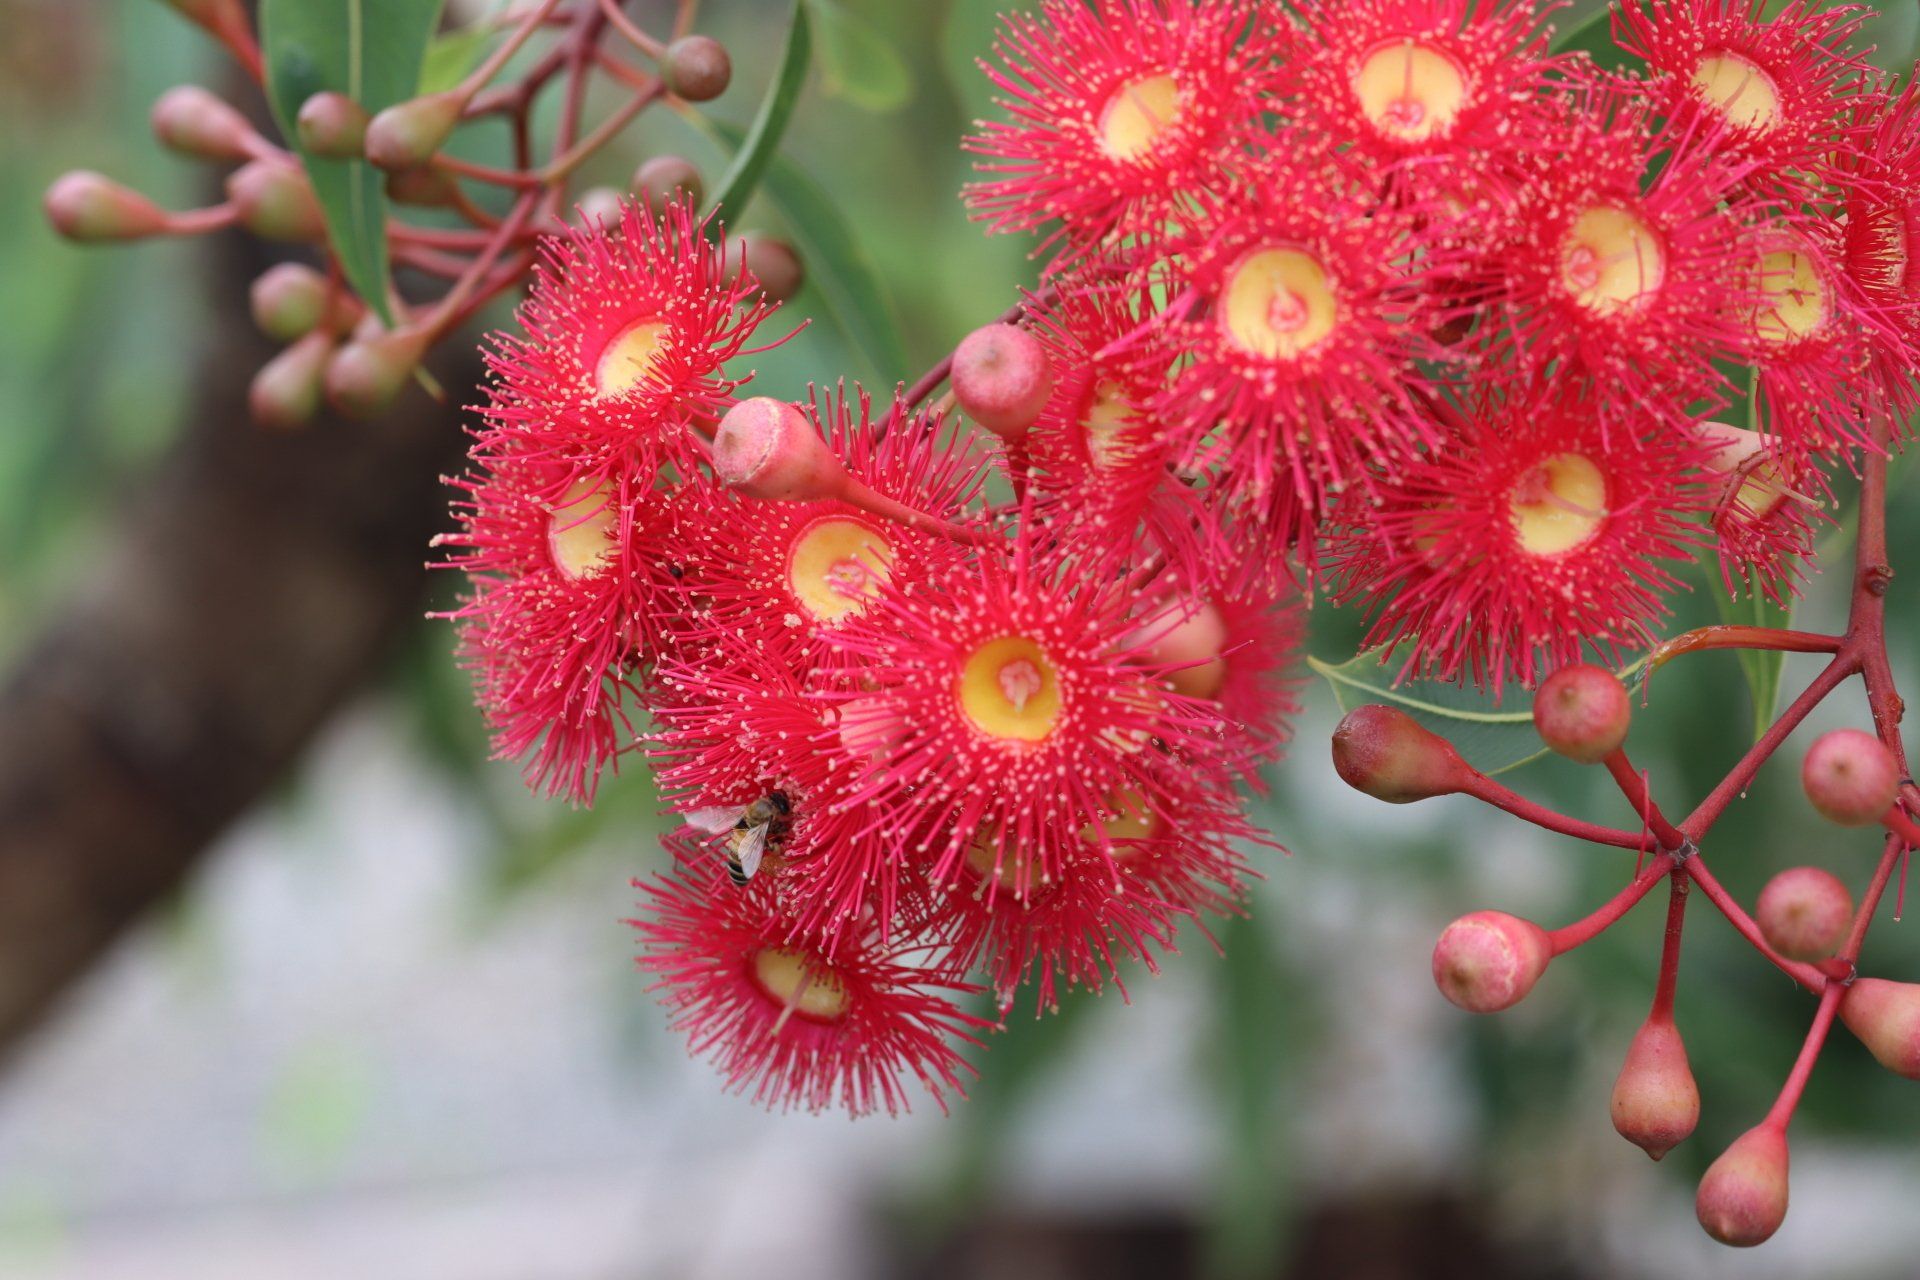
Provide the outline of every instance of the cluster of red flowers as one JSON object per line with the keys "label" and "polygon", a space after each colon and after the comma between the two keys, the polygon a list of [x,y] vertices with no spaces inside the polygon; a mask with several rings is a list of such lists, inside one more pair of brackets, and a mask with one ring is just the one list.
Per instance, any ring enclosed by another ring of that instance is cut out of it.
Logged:
{"label": "cluster of red flowers", "polygon": [[[1016,320],[977,332],[954,355],[952,396],[824,394],[801,406],[736,398],[767,305],[687,206],[627,210],[621,223],[550,246],[516,339],[504,338],[456,537],[475,589],[461,612],[467,651],[504,754],[531,753],[533,781],[580,801],[623,753],[644,755],[687,826],[668,839],[676,871],[645,889],[643,960],[687,1031],[737,1085],[772,1103],[896,1109],[909,1073],[939,1096],[959,1086],[957,1043],[989,1024],[963,1007],[977,975],[1005,1011],[1030,981],[1044,1010],[1063,986],[1117,985],[1121,960],[1156,962],[1182,921],[1237,908],[1253,842],[1237,793],[1284,744],[1302,587],[1363,604],[1408,671],[1499,686],[1648,641],[1681,564],[1716,546],[1730,588],[1789,591],[1809,550],[1827,463],[1911,415],[1920,331],[1920,267],[1907,253],[1920,200],[1920,98],[1891,90],[1847,48],[1861,11],[1793,4],[1768,19],[1757,0],[1628,0],[1613,21],[1632,74],[1550,50],[1549,29],[1526,1],[1046,0],[1038,18],[1009,18],[992,75],[1008,113],[968,143],[982,158],[969,203],[996,230],[1045,232],[1043,286]],[[1750,404],[1747,427],[1714,420]]]}

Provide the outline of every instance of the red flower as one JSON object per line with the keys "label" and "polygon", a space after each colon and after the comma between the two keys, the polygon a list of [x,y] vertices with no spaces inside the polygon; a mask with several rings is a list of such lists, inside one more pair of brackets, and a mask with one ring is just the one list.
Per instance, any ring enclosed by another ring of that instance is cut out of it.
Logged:
{"label": "red flower", "polygon": [[1817,522],[1831,522],[1824,512],[1831,494],[1824,474],[1802,455],[1753,431],[1707,421],[1695,429],[1696,436],[1713,450],[1705,465],[1715,477],[1711,511],[1723,583],[1730,594],[1737,594],[1736,583],[1782,604],[1795,594],[1813,552]]}

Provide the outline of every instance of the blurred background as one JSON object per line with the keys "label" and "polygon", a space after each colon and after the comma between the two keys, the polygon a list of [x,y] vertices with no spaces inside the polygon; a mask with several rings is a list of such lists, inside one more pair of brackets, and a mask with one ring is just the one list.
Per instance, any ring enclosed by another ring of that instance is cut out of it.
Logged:
{"label": "blurred background", "polygon": [[[1585,914],[1628,877],[1626,857],[1495,820],[1463,799],[1389,808],[1339,785],[1324,746],[1340,708],[1314,678],[1293,753],[1256,809],[1292,855],[1266,859],[1252,917],[1223,928],[1224,956],[1191,932],[1164,971],[1039,1023],[1022,1007],[992,1044],[969,1102],[896,1120],[762,1114],[690,1059],[631,967],[629,879],[661,865],[655,801],[642,770],[620,776],[591,813],[533,800],[487,748],[445,625],[421,620],[454,583],[417,571],[446,507],[434,475],[458,464],[458,415],[416,393],[386,425],[318,424],[296,440],[265,441],[243,422],[242,389],[265,352],[246,331],[244,285],[269,259],[237,239],[81,251],[45,229],[38,196],[59,171],[96,167],[177,206],[206,202],[218,179],[155,150],[144,117],[159,92],[185,80],[234,85],[203,40],[154,0],[0,0],[0,748],[0,1278],[616,1280],[657,1277],[1418,1277],[1913,1276],[1920,1247],[1920,1094],[1837,1032],[1795,1123],[1793,1210],[1775,1241],[1748,1255],[1711,1246],[1692,1220],[1693,1184],[1712,1156],[1763,1112],[1792,1060],[1813,1006],[1697,902],[1677,1003],[1705,1103],[1700,1132],[1657,1167],[1611,1132],[1606,1095],[1655,978],[1662,895],[1554,969],[1525,1005],[1476,1020],[1441,1001],[1426,971],[1433,937],[1456,914],[1491,906],[1555,925]],[[797,397],[811,381],[909,379],[1033,279],[1025,243],[981,236],[955,199],[967,170],[957,140],[990,107],[978,69],[1002,0],[841,0],[842,21],[798,111],[785,153],[831,197],[883,285],[907,364],[878,369],[816,278],[788,309],[820,320],[759,364],[761,392]],[[1701,796],[1751,739],[1749,687],[1733,654],[1702,654],[1662,670],[1634,730],[1636,756],[1672,809]],[[1878,842],[1819,823],[1800,798],[1791,746],[1717,830],[1706,853],[1745,900],[1781,867],[1812,861],[1862,884]],[[709,0],[705,25],[733,49],[737,74],[715,115],[744,123],[771,69],[785,3]],[[1505,779],[1574,812],[1623,820],[1605,776],[1549,758]],[[616,186],[652,150],[717,157],[679,122],[648,118],[592,174]],[[1920,945],[1888,908],[1868,945],[1870,971],[1920,978]],[[1892,593],[1903,687],[1920,689],[1920,594],[1903,578]],[[1901,0],[1871,22],[1884,65],[1911,64],[1920,11]],[[1310,650],[1334,663],[1355,653],[1355,618],[1317,606]],[[1847,573],[1814,577],[1798,625],[1837,628]],[[1894,546],[1920,547],[1920,499],[1896,472]],[[460,403],[474,375],[456,343],[433,361]],[[1718,619],[1703,574],[1672,630]],[[1842,695],[1807,730],[1865,722],[1864,704]],[[784,230],[771,203],[744,225]],[[1791,660],[1788,693],[1814,669]]]}

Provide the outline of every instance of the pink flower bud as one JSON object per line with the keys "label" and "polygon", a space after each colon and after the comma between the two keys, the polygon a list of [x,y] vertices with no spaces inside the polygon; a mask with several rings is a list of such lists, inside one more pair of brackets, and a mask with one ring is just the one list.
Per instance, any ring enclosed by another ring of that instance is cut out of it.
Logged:
{"label": "pink flower bud", "polygon": [[1776,1232],[1787,1213],[1789,1149],[1782,1129],[1763,1123],[1740,1136],[1715,1160],[1701,1180],[1696,1200],[1696,1214],[1706,1232],[1721,1243],[1738,1247],[1750,1247],[1764,1242]]}
{"label": "pink flower bud", "polygon": [[722,44],[708,35],[689,35],[676,40],[667,47],[660,64],[663,77],[670,91],[689,102],[704,102],[719,97],[729,85],[731,76],[730,56]]}
{"label": "pink flower bud", "polygon": [[1631,715],[1630,699],[1624,686],[1611,672],[1593,664],[1578,663],[1558,669],[1541,684],[1533,705],[1533,719],[1540,737],[1554,752],[1583,763],[1599,763],[1621,746],[1627,733]]}
{"label": "pink flower bud", "polygon": [[1136,638],[1144,643],[1143,657],[1153,664],[1170,668],[1164,677],[1174,691],[1188,697],[1211,699],[1218,695],[1227,675],[1227,662],[1222,654],[1227,642],[1227,625],[1218,608],[1208,600],[1182,600],[1161,611],[1142,627]]}
{"label": "pink flower bud", "polygon": [[1044,347],[1034,335],[1014,325],[997,322],[973,331],[956,348],[951,371],[952,389],[962,410],[983,428],[1007,440],[1020,440],[1043,409],[1054,387],[1053,371]]}
{"label": "pink flower bud", "polygon": [[457,126],[469,99],[466,93],[455,89],[402,102],[379,112],[367,125],[364,140],[364,154],[377,167],[390,170],[406,169],[424,164],[442,147]]}
{"label": "pink flower bud", "polygon": [[1842,1020],[1885,1068],[1910,1079],[1920,1079],[1920,985],[1870,978],[1858,978],[1849,988],[1838,1010]]}
{"label": "pink flower bud", "polygon": [[1649,1018],[1636,1033],[1614,1087],[1611,1099],[1612,1122],[1618,1132],[1657,1160],[1694,1131],[1700,1114],[1699,1094],[1680,1032],[1669,1017]]}
{"label": "pink flower bud", "polygon": [[750,232],[740,238],[737,244],[741,270],[750,274],[758,283],[762,292],[770,301],[785,302],[798,293],[804,282],[804,267],[795,250],[783,240],[761,232]]}
{"label": "pink flower bud", "polygon": [[303,103],[296,118],[295,127],[302,147],[317,156],[335,159],[354,159],[364,155],[365,135],[370,118],[365,109],[346,95],[332,91],[322,91],[311,96]]}
{"label": "pink flower bud", "polygon": [[1809,800],[1824,817],[1844,827],[1875,826],[1895,801],[1901,775],[1892,753],[1874,736],[1858,729],[1840,729],[1823,734],[1809,749],[1802,766],[1802,782]]}
{"label": "pink flower bud", "polygon": [[327,309],[328,286],[325,277],[310,267],[295,263],[279,263],[254,279],[250,292],[251,312],[257,326],[268,336],[280,342],[291,342],[318,327]]}
{"label": "pink flower bud", "polygon": [[1795,960],[1814,961],[1830,955],[1842,944],[1850,926],[1855,904],[1846,885],[1831,873],[1818,867],[1804,866],[1784,870],[1769,880],[1757,899],[1755,917],[1768,944],[1783,955]]}
{"label": "pink flower bud", "polygon": [[292,429],[306,424],[314,418],[320,406],[323,375],[334,341],[333,335],[321,330],[314,330],[295,342],[258,370],[249,388],[249,408],[254,421],[263,426],[278,429]]}
{"label": "pink flower bud", "polygon": [[51,185],[42,201],[48,221],[62,237],[79,242],[95,242],[138,239],[167,231],[169,216],[145,197],[92,171],[73,171],[62,176]]}
{"label": "pink flower bud", "polygon": [[630,188],[647,206],[657,208],[683,198],[697,204],[703,193],[703,183],[698,169],[689,161],[677,155],[662,155],[650,158],[637,167]]}
{"label": "pink flower bud", "polygon": [[307,177],[297,165],[275,158],[255,160],[235,171],[227,180],[227,192],[242,226],[263,239],[291,242],[311,242],[323,239],[326,233],[324,216]]}
{"label": "pink flower bud", "polygon": [[583,228],[616,228],[621,221],[624,203],[622,194],[611,187],[597,186],[581,192],[577,199],[572,223]]}
{"label": "pink flower bud", "polygon": [[396,398],[424,354],[429,336],[422,330],[400,329],[353,339],[337,351],[326,367],[325,390],[327,401],[343,415],[354,418],[368,418],[378,413]]}
{"label": "pink flower bud", "polygon": [[1469,1012],[1488,1013],[1507,1009],[1525,997],[1545,971],[1552,957],[1551,942],[1543,929],[1530,922],[1499,911],[1479,911],[1460,918],[1444,929],[1433,951],[1432,970],[1437,987],[1450,1002]]}
{"label": "pink flower bud", "polygon": [[848,482],[848,472],[807,419],[794,405],[766,397],[756,397],[733,406],[721,419],[712,446],[712,464],[720,482],[753,498],[789,501],[812,501],[841,496]]}
{"label": "pink flower bud", "polygon": [[169,90],[156,101],[149,118],[154,136],[166,147],[184,155],[218,161],[244,161],[251,155],[256,135],[252,127],[238,111],[216,95],[197,85],[182,85]]}
{"label": "pink flower bud", "polygon": [[1343,718],[1332,737],[1333,762],[1341,778],[1357,790],[1389,803],[1407,803],[1463,790],[1472,773],[1452,745],[1395,708],[1372,704],[1356,708]]}

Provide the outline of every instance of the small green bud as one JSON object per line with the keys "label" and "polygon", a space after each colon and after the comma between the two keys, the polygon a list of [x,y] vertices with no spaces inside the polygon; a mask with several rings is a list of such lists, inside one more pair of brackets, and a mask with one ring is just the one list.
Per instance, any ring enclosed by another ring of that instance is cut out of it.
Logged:
{"label": "small green bud", "polygon": [[60,177],[49,188],[43,200],[44,211],[54,229],[65,238],[84,243],[138,239],[162,233],[170,227],[168,215],[142,195],[92,171],[72,171]]}
{"label": "small green bud", "polygon": [[648,159],[635,170],[630,189],[649,207],[656,208],[684,198],[698,204],[703,194],[703,182],[698,168],[691,161],[676,155],[660,155]]}
{"label": "small green bud", "polygon": [[460,90],[450,90],[400,103],[379,112],[367,125],[364,142],[365,158],[378,167],[389,170],[413,168],[426,163],[453,134],[470,97]]}
{"label": "small green bud", "polygon": [[401,329],[356,338],[341,347],[327,364],[325,375],[325,394],[328,402],[340,413],[350,418],[370,418],[385,408],[397,397],[423,356],[429,339],[423,330]]}
{"label": "small green bud", "polygon": [[156,101],[149,118],[154,136],[167,148],[184,155],[216,161],[244,161],[252,155],[257,135],[246,119],[230,104],[198,85],[181,85],[167,91]]}
{"label": "small green bud", "polygon": [[324,90],[308,98],[302,105],[296,118],[296,132],[303,148],[317,156],[336,159],[353,159],[363,156],[365,138],[370,116],[361,106],[346,95]]}
{"label": "small green bud", "polygon": [[275,157],[251,161],[229,177],[226,190],[243,227],[264,239],[299,243],[319,241],[327,235],[324,215],[305,173],[296,165]]}
{"label": "small green bud", "polygon": [[317,329],[302,337],[277,355],[257,372],[249,388],[249,407],[253,419],[262,426],[279,429],[292,429],[311,422],[320,407],[323,373],[334,344],[333,335]]}

